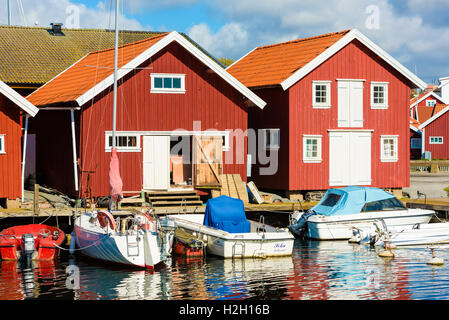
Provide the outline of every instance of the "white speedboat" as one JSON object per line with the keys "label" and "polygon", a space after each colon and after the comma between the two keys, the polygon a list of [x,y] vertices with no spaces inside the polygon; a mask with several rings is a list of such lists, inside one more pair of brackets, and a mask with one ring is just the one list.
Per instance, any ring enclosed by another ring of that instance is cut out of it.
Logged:
{"label": "white speedboat", "polygon": [[170,233],[163,237],[160,225],[158,221],[152,218],[147,214],[139,214],[116,221],[108,211],[101,210],[84,213],[75,220],[74,229],[76,244],[83,254],[92,258],[104,261],[131,266],[154,269],[158,265],[163,263],[164,259],[169,253],[171,248]]}
{"label": "white speedboat", "polygon": [[290,231],[297,236],[305,236],[312,239],[325,240],[349,240],[353,235],[352,229],[369,230],[373,227],[373,222],[377,219],[383,219],[388,228],[393,227],[420,224],[427,224],[435,213],[433,210],[417,209],[413,209],[405,208],[403,204],[391,194],[379,188],[352,186],[348,187],[328,190],[322,200],[315,206],[297,218],[297,222],[289,226]]}
{"label": "white speedboat", "polygon": [[380,220],[375,220],[372,231],[368,233],[355,230],[354,235],[354,239],[358,238],[362,242],[384,247],[387,242],[389,247],[392,247],[435,245],[449,244],[449,222],[438,223],[418,224],[410,226],[393,227],[389,228]]}
{"label": "white speedboat", "polygon": [[175,226],[195,235],[202,237],[205,243],[207,252],[225,258],[248,258],[276,256],[288,256],[292,254],[294,240],[294,236],[286,229],[280,229],[265,224],[262,220],[258,222],[246,219],[243,202],[241,200],[232,198],[225,196],[211,199],[207,202],[206,214],[190,214],[170,215],[167,218],[175,222]]}

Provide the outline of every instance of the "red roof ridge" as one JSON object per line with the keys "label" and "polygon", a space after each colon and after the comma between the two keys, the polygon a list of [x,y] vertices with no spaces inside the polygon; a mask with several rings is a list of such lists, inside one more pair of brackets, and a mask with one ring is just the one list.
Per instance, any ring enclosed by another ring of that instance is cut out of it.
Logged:
{"label": "red roof ridge", "polygon": [[292,40],[280,43],[263,46],[257,47],[256,50],[260,49],[264,49],[278,46],[287,45],[289,44],[302,42],[319,39],[319,38],[323,38],[341,34],[345,34],[351,31],[351,29],[347,29],[347,30],[340,31],[316,36],[299,39]]}

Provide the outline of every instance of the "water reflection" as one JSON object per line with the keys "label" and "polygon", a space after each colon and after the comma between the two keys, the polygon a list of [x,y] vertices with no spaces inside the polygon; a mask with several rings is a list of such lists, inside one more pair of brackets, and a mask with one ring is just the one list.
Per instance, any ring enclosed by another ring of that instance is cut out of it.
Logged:
{"label": "water reflection", "polygon": [[352,244],[345,241],[310,241],[299,245],[294,252],[295,278],[295,295],[291,298],[296,299],[349,299],[353,300],[364,299],[410,299],[410,294],[407,284],[409,273],[403,264],[398,264],[395,260],[380,258],[374,249],[363,245]]}
{"label": "water reflection", "polygon": [[[341,299],[361,300],[378,299],[449,299],[449,266],[433,267],[425,263],[432,257],[429,248],[412,248],[395,250],[396,257],[392,259],[385,259],[378,256],[375,249],[368,246],[353,244],[343,241],[320,242],[316,241],[296,241],[292,257],[260,259],[223,259],[211,256],[200,258],[173,257],[165,268],[153,272],[135,269],[125,269],[90,260],[80,255],[73,256],[62,255],[54,262],[33,261],[30,265],[24,265],[15,261],[2,261],[0,271],[0,300],[40,299],[93,300],[110,299],[155,300],[272,299],[299,300],[318,299],[322,300]],[[443,248],[436,253],[447,262],[449,258],[449,248]]]}
{"label": "water reflection", "polygon": [[13,300],[32,299],[37,298],[55,286],[57,282],[56,277],[56,268],[55,261],[2,261],[0,272],[0,283],[4,289],[0,291],[0,300]]}

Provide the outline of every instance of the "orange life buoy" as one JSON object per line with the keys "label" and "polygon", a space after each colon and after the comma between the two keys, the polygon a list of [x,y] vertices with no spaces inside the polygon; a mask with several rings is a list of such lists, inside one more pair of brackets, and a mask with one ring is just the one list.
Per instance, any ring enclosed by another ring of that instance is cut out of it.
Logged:
{"label": "orange life buoy", "polygon": [[99,210],[97,214],[97,218],[101,227],[104,228],[109,224],[109,227],[112,229],[110,230],[115,230],[116,228],[116,223],[114,218],[113,218],[112,214],[107,211],[103,210]]}

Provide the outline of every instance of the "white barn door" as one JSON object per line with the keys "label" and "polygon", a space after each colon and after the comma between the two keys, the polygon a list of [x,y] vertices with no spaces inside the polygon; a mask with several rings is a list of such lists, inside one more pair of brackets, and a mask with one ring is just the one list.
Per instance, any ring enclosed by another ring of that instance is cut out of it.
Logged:
{"label": "white barn door", "polygon": [[168,190],[170,185],[170,136],[143,136],[143,189],[152,190]]}
{"label": "white barn door", "polygon": [[371,185],[371,132],[361,131],[344,131],[340,132],[329,132],[329,186],[335,186],[360,185]]}
{"label": "white barn door", "polygon": [[350,145],[351,152],[351,178],[350,183],[353,185],[371,185],[371,132],[351,132],[351,147]]}
{"label": "white barn door", "polygon": [[350,164],[349,135],[345,132],[329,132],[329,186],[341,186],[348,185],[350,173]]}

